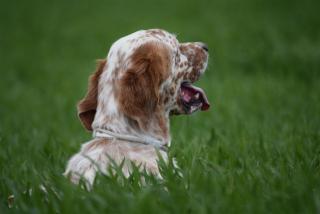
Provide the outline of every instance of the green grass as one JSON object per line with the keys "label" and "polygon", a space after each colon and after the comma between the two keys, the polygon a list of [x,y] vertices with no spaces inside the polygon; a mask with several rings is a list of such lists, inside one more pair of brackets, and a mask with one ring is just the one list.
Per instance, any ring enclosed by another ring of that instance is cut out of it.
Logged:
{"label": "green grass", "polygon": [[[0,15],[0,213],[151,213],[320,213],[320,36],[319,1],[255,1],[251,0],[211,1],[207,0],[189,1],[106,1],[18,1],[1,1]],[[117,178],[99,177],[96,187],[91,193],[72,185],[61,175],[69,157],[79,150],[81,144],[91,138],[90,134],[85,132],[77,118],[75,104],[84,95],[88,77],[95,67],[95,59],[104,57],[113,41],[136,30],[157,27],[177,33],[180,41],[204,41],[209,45],[211,56],[207,73],[197,84],[205,89],[212,104],[212,110],[191,115],[172,118],[171,127],[173,142],[170,155],[176,157],[184,177],[180,178],[168,168],[163,169],[164,179],[163,184],[149,177],[148,185],[142,188],[137,185],[137,175],[121,183],[117,182]],[[12,208],[8,208],[7,199],[12,194],[16,197]],[[49,194],[44,194],[39,188],[40,183],[47,188]],[[28,193],[29,188],[33,190],[32,194]]]}

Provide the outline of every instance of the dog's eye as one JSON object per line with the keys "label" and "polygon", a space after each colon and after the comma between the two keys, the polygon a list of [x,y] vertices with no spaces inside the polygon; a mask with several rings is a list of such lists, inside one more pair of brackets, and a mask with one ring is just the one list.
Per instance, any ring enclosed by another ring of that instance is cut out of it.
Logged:
{"label": "dog's eye", "polygon": [[175,58],[179,58],[181,53],[179,49],[180,48],[176,49],[174,56]]}

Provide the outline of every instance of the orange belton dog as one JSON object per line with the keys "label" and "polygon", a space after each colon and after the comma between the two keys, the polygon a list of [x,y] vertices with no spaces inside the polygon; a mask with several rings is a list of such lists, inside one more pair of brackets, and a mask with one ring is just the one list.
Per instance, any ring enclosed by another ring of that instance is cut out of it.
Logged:
{"label": "orange belton dog", "polygon": [[123,173],[128,177],[132,168],[131,163],[135,163],[141,169],[161,177],[158,167],[158,150],[163,159],[167,161],[167,149],[170,145],[169,116],[175,114],[190,114],[198,110],[205,110],[209,109],[209,103],[203,90],[192,85],[205,71],[208,59],[208,47],[203,43],[198,42],[190,43],[179,43],[174,35],[159,29],[137,31],[120,39],[113,44],[106,59],[99,61],[96,72],[90,77],[88,91],[85,97],[78,103],[78,113],[81,121],[85,128],[93,132],[93,139],[83,145],[80,152],[76,154],[69,160],[65,173],[74,183],[78,183],[82,176],[90,187],[92,186],[97,170],[107,175],[109,166],[113,163],[119,164],[124,160]]}

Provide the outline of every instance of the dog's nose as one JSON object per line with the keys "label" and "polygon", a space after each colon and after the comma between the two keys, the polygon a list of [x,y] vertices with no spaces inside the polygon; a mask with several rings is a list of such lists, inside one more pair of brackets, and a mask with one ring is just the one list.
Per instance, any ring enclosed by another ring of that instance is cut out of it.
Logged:
{"label": "dog's nose", "polygon": [[199,42],[199,44],[207,53],[209,51],[208,46],[208,45],[202,42]]}

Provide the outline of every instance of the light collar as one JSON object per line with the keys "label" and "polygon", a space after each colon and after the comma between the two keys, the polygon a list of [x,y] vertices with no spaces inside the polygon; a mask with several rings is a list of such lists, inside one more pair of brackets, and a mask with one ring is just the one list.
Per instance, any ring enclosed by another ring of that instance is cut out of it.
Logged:
{"label": "light collar", "polygon": [[162,144],[164,144],[164,142],[150,137],[139,137],[131,135],[118,133],[113,132],[109,130],[105,129],[98,128],[93,131],[93,136],[94,138],[98,138],[115,139],[123,141],[127,141],[137,143],[139,143],[147,145],[151,145],[158,149],[165,151],[167,151],[167,146]]}

